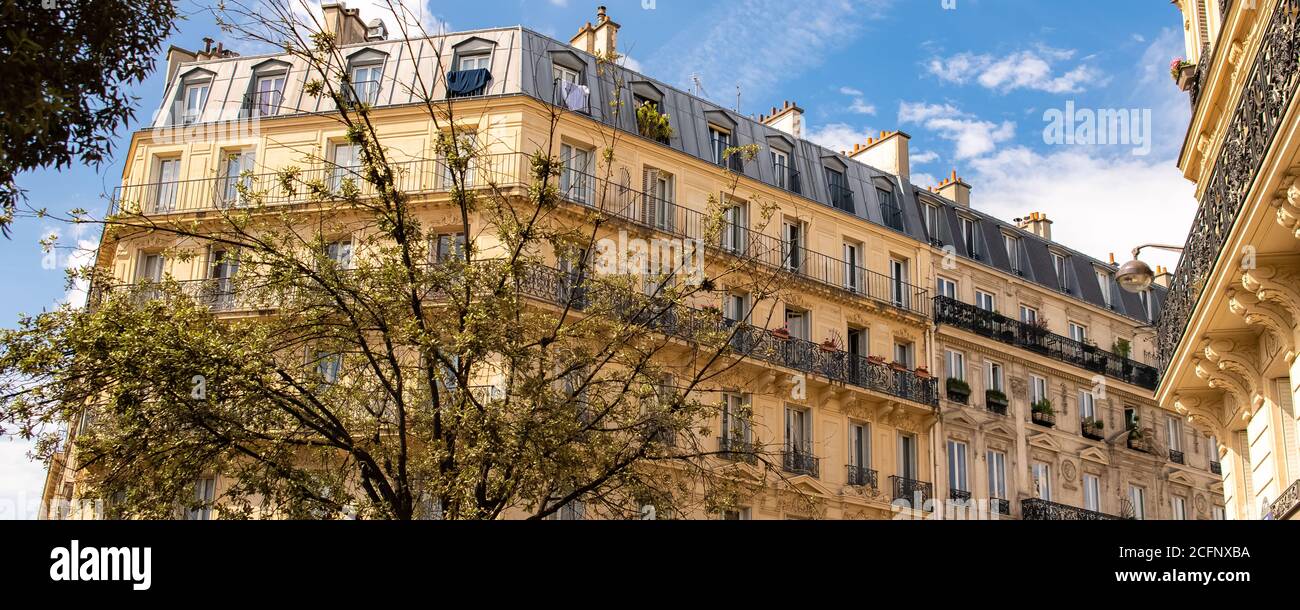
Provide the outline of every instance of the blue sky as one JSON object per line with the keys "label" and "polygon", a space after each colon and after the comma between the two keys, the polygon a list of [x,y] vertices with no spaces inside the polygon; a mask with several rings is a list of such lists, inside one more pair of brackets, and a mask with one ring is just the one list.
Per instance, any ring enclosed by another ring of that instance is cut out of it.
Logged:
{"label": "blue sky", "polygon": [[[790,99],[805,109],[807,137],[838,150],[885,130],[901,129],[911,134],[912,180],[925,187],[955,169],[973,187],[972,206],[1007,220],[1038,210],[1055,220],[1055,239],[1103,260],[1112,251],[1123,261],[1131,247],[1146,242],[1182,243],[1195,209],[1192,186],[1174,167],[1190,113],[1187,97],[1173,86],[1167,67],[1171,59],[1184,54],[1180,14],[1169,2],[1020,0],[748,0],[721,2],[665,0],[605,1],[610,17],[620,24],[619,47],[645,73],[688,90],[697,74],[707,97],[732,108],[738,86],[742,114],[759,114]],[[75,246],[92,247],[98,235],[30,217],[16,221],[11,240],[0,239],[5,295],[0,300],[0,325],[13,326],[20,313],[36,314],[67,298],[63,269],[87,257]],[[459,30],[520,24],[565,41],[595,14],[595,3],[569,0],[404,1],[428,23]],[[1136,109],[1135,117],[1150,116],[1150,147],[1051,143],[1044,137],[1045,113],[1069,105],[1076,109]],[[97,169],[77,166],[19,176],[33,206],[60,212],[77,207],[101,211],[121,175],[122,147],[113,161]],[[0,438],[0,518],[32,515],[44,468],[25,461],[26,444]],[[189,17],[168,43],[193,49],[208,35],[236,49],[253,50],[216,30],[211,16],[184,2]],[[147,119],[164,86],[157,73],[137,88],[139,118]],[[64,247],[54,259],[41,251],[37,240],[56,229]],[[389,17],[377,9],[385,0],[352,0],[364,19]],[[1176,259],[1153,253],[1148,261],[1173,266]],[[118,134],[123,147],[134,125]]]}

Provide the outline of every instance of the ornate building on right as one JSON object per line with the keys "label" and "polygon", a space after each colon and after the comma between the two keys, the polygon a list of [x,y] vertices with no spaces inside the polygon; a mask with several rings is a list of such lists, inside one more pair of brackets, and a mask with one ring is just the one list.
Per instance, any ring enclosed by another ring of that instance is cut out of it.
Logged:
{"label": "ornate building on right", "polygon": [[[1156,350],[1163,372],[1156,399],[1186,416],[1190,423],[1216,438],[1229,519],[1300,519],[1300,452],[1297,448],[1300,365],[1296,360],[1300,336],[1300,118],[1295,100],[1300,74],[1300,0],[1175,0],[1183,15],[1188,60],[1170,66],[1180,86],[1189,93],[1193,112],[1178,163],[1186,178],[1195,182],[1199,207],[1157,324]],[[1151,281],[1150,269],[1133,261],[1119,273],[1133,289]]]}

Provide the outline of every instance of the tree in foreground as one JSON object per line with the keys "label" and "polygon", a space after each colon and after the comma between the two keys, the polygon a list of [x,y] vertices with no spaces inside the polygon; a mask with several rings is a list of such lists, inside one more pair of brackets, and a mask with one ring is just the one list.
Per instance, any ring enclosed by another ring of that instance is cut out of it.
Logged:
{"label": "tree in foreground", "polygon": [[[689,252],[678,265],[641,274],[597,273],[614,253],[602,238],[639,201],[609,179],[617,167],[618,133],[596,127],[602,146],[592,175],[574,174],[555,153],[556,136],[531,153],[486,154],[491,145],[457,129],[455,102],[431,99],[432,83],[413,84],[438,134],[436,166],[399,159],[379,136],[374,108],[357,101],[336,41],[317,24],[303,23],[292,0],[269,0],[256,5],[226,4],[221,15],[227,30],[283,48],[310,68],[309,93],[334,100],[336,119],[359,152],[356,166],[337,166],[312,150],[302,153],[303,166],[244,173],[232,182],[239,202],[200,221],[159,220],[125,198],[109,218],[71,217],[70,222],[103,222],[106,241],[163,239],[173,260],[200,259],[222,269],[213,280],[115,285],[102,267],[80,271],[95,287],[90,308],[58,310],[21,320],[19,328],[0,335],[0,426],[40,441],[38,453],[48,458],[56,448],[58,423],[76,421],[77,469],[86,497],[106,499],[110,517],[166,518],[205,506],[195,500],[194,481],[215,475],[233,483],[213,501],[224,517],[537,518],[578,510],[607,517],[635,517],[649,504],[661,516],[729,508],[775,473],[765,449],[749,444],[748,412],[724,411],[717,389],[744,385],[735,351],[763,349],[748,326],[726,322],[715,310],[717,285],[743,286],[758,304],[776,295],[779,281],[740,261],[692,269]],[[729,451],[759,465],[744,478],[732,462],[717,460],[717,437],[737,436]],[[438,237],[429,228],[433,210],[456,219],[462,237]],[[614,58],[600,58],[602,86],[622,87]],[[566,194],[576,179],[592,196],[576,216]],[[714,200],[704,221],[714,241],[722,229],[721,206]],[[435,204],[423,188],[431,174],[448,192]],[[397,4],[393,12],[409,46],[409,20]],[[288,197],[308,202],[289,211],[275,205]],[[552,132],[562,110],[551,109]]]}

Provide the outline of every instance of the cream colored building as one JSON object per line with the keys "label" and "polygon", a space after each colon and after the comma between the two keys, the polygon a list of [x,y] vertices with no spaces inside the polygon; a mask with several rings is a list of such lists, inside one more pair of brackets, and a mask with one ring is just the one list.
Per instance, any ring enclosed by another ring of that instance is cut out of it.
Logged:
{"label": "cream colored building", "polygon": [[[549,146],[569,161],[561,187],[572,218],[593,205],[616,210],[607,236],[704,238],[701,217],[711,198],[723,197],[729,207],[724,235],[708,244],[706,266],[714,270],[739,260],[784,283],[780,298],[752,304],[724,278],[707,304],[752,327],[753,341],[771,341],[771,331],[787,327],[790,335],[773,354],[745,356],[742,367],[700,395],[736,411],[752,407],[753,420],[713,422],[728,438],[700,439],[726,453],[736,443],[777,448],[778,457],[770,471],[740,458],[735,476],[751,481],[752,495],[736,510],[690,518],[879,518],[952,516],[938,503],[950,497],[947,441],[965,441],[970,452],[968,488],[975,500],[986,499],[984,451],[1004,452],[1006,516],[1024,516],[1034,462],[1047,462],[1058,481],[1050,498],[1082,506],[1081,477],[1094,471],[1103,477],[1102,511],[1120,512],[1113,491],[1133,482],[1150,490],[1148,517],[1168,516],[1161,502],[1175,494],[1187,500],[1187,518],[1208,518],[1210,513],[1189,508],[1220,502],[1188,433],[1187,466],[1169,466],[1166,455],[1132,454],[1127,448],[1080,439],[1067,406],[1056,429],[1034,428],[1019,386],[1038,373],[1050,378],[1049,391],[1066,396],[1094,380],[1081,368],[964,333],[949,321],[935,326],[934,288],[940,274],[959,282],[963,301],[985,287],[1002,295],[1004,313],[1017,302],[1033,303],[1063,328],[1067,319],[1086,322],[1099,339],[1133,335],[1134,318],[1044,287],[1045,280],[1034,281],[946,249],[961,225],[933,234],[935,209],[952,218],[977,217],[990,230],[1008,226],[971,210],[964,184],[946,184],[936,192],[910,184],[906,133],[893,132],[844,153],[827,150],[803,139],[802,108],[788,102],[763,117],[749,118],[620,66],[598,69],[596,55],[616,51],[618,26],[602,12],[567,44],[519,27],[478,30],[413,41],[417,62],[402,41],[386,40],[341,5],[326,5],[327,22],[339,35],[360,93],[370,97],[382,140],[411,171],[405,184],[424,223],[454,240],[457,223],[433,145],[438,132],[415,98],[396,83],[436,82],[433,98],[446,101],[445,79],[434,77],[434,54],[453,70],[486,68],[491,76],[482,89],[454,99],[458,126],[475,132],[482,159],[475,171],[517,194],[527,187],[527,153]],[[302,161],[302,150],[345,163],[342,131],[326,117],[331,103],[303,95],[304,66],[288,56],[242,57],[209,49],[195,54],[173,49],[161,109],[153,126],[133,134],[116,203],[162,219],[198,218],[218,205],[239,205],[226,187],[246,168],[261,175]],[[174,243],[146,234],[123,234],[101,244],[97,265],[111,270],[121,289],[166,275],[198,287],[220,281],[217,251],[185,261],[160,255]],[[968,378],[976,378],[987,360],[1001,353],[1012,404],[1006,416],[940,399],[943,356],[949,347],[966,351]],[[78,498],[75,441],[52,464],[45,492],[51,517],[71,516],[58,502]],[[1156,413],[1148,388],[1116,380],[1096,407],[1112,427],[1129,404]],[[642,135],[631,114],[608,112],[616,101],[629,108],[648,100],[671,116],[673,135],[664,142]],[[251,115],[258,119],[256,132],[177,140],[171,127],[200,128]],[[620,134],[613,167],[597,169],[594,159],[611,130]],[[721,148],[757,144],[759,154],[749,163],[722,159]],[[210,303],[219,316],[252,315],[234,299]],[[204,498],[219,494],[224,482],[204,479],[195,487]],[[587,99],[557,95],[564,81],[586,87]],[[278,203],[295,212],[315,211],[286,193]],[[1069,518],[1079,516],[1054,506],[1033,514]],[[759,223],[759,207],[775,204],[771,222]],[[563,108],[555,134],[548,120],[555,107]],[[1041,238],[1042,245],[1087,258]],[[552,295],[535,294],[540,307]],[[581,506],[563,516],[583,516]]]}
{"label": "cream colored building", "polygon": [[1158,326],[1157,355],[1164,369],[1156,399],[1186,416],[1192,426],[1215,436],[1230,519],[1295,519],[1300,505],[1300,456],[1296,407],[1300,373],[1296,359],[1300,318],[1300,143],[1300,127],[1295,100],[1300,73],[1300,4],[1292,0],[1223,1],[1175,0],[1183,19],[1188,63],[1176,77],[1189,94],[1194,111],[1178,163],[1186,178],[1196,183],[1199,207]]}

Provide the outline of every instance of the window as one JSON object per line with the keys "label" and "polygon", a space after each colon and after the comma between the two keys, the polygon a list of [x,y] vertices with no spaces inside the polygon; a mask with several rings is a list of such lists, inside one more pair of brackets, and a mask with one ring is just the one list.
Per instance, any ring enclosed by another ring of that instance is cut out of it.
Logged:
{"label": "window", "polygon": [[734,509],[724,509],[721,513],[721,520],[751,520],[751,509],[747,507],[741,507]]}
{"label": "window", "polygon": [[790,173],[789,154],[783,151],[771,149],[771,157],[776,184],[775,185],[781,188],[790,188]]}
{"label": "window", "polygon": [[359,174],[360,162],[360,145],[348,143],[338,143],[333,146],[330,173],[330,189],[336,192],[343,190],[346,184],[350,188],[357,187],[356,178]]}
{"label": "window", "polygon": [[1071,321],[1068,324],[1070,338],[1080,343],[1084,343],[1088,340],[1087,326]]}
{"label": "window", "polygon": [[1181,452],[1183,448],[1182,440],[1183,432],[1182,420],[1175,417],[1168,417],[1166,421],[1166,428],[1167,442],[1169,450]]}
{"label": "window", "polygon": [[329,243],[325,247],[325,256],[331,261],[340,269],[352,269],[352,261],[353,245],[351,239],[346,239]]}
{"label": "window", "polygon": [[904,226],[902,210],[895,201],[893,192],[885,189],[877,188],[877,192],[880,203],[882,218],[885,226],[900,231],[904,231]]}
{"label": "window", "polygon": [[1051,501],[1052,497],[1050,470],[1048,464],[1041,462],[1033,462],[1031,469],[1035,497],[1042,500]]}
{"label": "window", "polygon": [[1175,520],[1187,520],[1186,503],[1185,498],[1180,496],[1175,495],[1171,497],[1172,519]]}
{"label": "window", "polygon": [[787,405],[785,409],[785,448],[789,451],[811,454],[812,425],[810,414],[807,410]]}
{"label": "window", "polygon": [[727,251],[743,255],[747,250],[748,237],[747,212],[746,206],[742,203],[734,203],[723,210],[722,248]]}
{"label": "window", "polygon": [[962,352],[951,350],[945,350],[945,357],[946,373],[949,378],[965,381],[965,364],[964,355]]}
{"label": "window", "polygon": [[861,249],[860,245],[855,243],[846,241],[843,245],[844,263],[844,287],[851,291],[856,292],[862,289],[864,279],[861,261]]}
{"label": "window", "polygon": [[1052,252],[1053,267],[1057,278],[1058,285],[1058,289],[1062,291],[1069,292],[1067,280],[1067,274],[1068,264],[1066,256],[1056,252]]}
{"label": "window", "polygon": [[916,437],[913,435],[900,433],[897,438],[898,444],[898,476],[907,479],[916,479],[918,470],[917,457]]}
{"label": "window", "polygon": [[1125,407],[1124,412],[1125,430],[1134,430],[1137,426],[1137,414],[1135,409],[1131,407]]}
{"label": "window", "polygon": [[372,105],[378,102],[381,82],[382,63],[370,63],[352,66],[349,74],[352,91],[351,100],[355,103],[363,103]]}
{"label": "window", "polygon": [[158,283],[162,281],[165,261],[164,255],[160,253],[149,253],[141,256],[137,273],[137,283],[144,282]]}
{"label": "window", "polygon": [[976,290],[976,305],[981,309],[992,312],[996,312],[996,299],[994,294],[980,290]]}
{"label": "window", "polygon": [[937,279],[937,293],[941,296],[956,300],[957,298],[957,283],[945,277],[939,276]]}
{"label": "window", "polygon": [[177,202],[177,190],[179,186],[180,172],[180,158],[164,158],[157,161],[155,182],[157,182],[152,203],[154,212],[169,212],[175,210]]}
{"label": "window", "polygon": [[1150,288],[1137,293],[1145,316],[1148,321],[1153,320],[1154,316],[1151,291]]}
{"label": "window", "polygon": [[1212,509],[1212,520],[1226,520],[1226,512],[1223,506],[1215,505]]}
{"label": "window", "polygon": [[1100,480],[1098,476],[1090,474],[1084,474],[1083,478],[1084,504],[1083,508],[1091,511],[1100,512],[1100,501],[1101,493]]}
{"label": "window", "polygon": [[579,499],[575,499],[565,504],[549,516],[547,520],[567,521],[584,520],[585,516],[585,503]]}
{"label": "window", "polygon": [[645,196],[642,213],[645,221],[654,227],[669,231],[673,230],[675,217],[674,194],[675,181],[673,174],[657,169],[647,167],[644,172],[643,181]]}
{"label": "window", "polygon": [[726,166],[729,162],[725,151],[733,146],[730,133],[722,130],[714,126],[710,125],[709,130],[712,159],[715,164]]}
{"label": "window", "polygon": [[1138,520],[1145,520],[1145,492],[1144,488],[1134,485],[1130,485],[1128,489],[1128,498],[1133,508],[1134,514],[1134,518]]}
{"label": "window", "polygon": [[748,411],[749,398],[746,394],[725,393],[723,397],[722,426],[721,430],[724,441],[728,443],[735,441],[748,444],[750,438],[750,427]]}
{"label": "window", "polygon": [[282,102],[285,85],[285,73],[263,76],[257,79],[253,102],[251,108],[255,116],[272,116],[278,113]]}
{"label": "window", "polygon": [[1038,321],[1038,311],[1034,308],[1021,304],[1019,307],[1019,311],[1020,321],[1023,323],[1033,325],[1037,325]]}
{"label": "window", "polygon": [[458,129],[453,132],[446,132],[439,144],[439,168],[441,188],[450,189],[454,187],[456,177],[449,161],[449,157],[464,159],[468,158],[468,162],[465,166],[462,187],[468,188],[474,186],[476,177],[477,156],[480,151],[478,143],[478,136],[476,132]]}
{"label": "window", "polygon": [[824,168],[829,191],[833,207],[851,213],[855,211],[852,197],[852,193],[847,184],[847,180],[844,172],[831,168]]}
{"label": "window", "polygon": [[901,364],[906,368],[911,369],[914,367],[914,351],[912,342],[899,341],[895,343],[894,356],[894,361]]}
{"label": "window", "polygon": [[182,120],[182,124],[191,124],[199,121],[208,97],[210,86],[209,80],[199,83],[190,84],[185,87],[183,102],[184,102]]}
{"label": "window", "polygon": [[862,357],[867,357],[869,350],[869,334],[867,329],[854,327],[850,326],[847,330],[846,337],[846,344],[845,349],[850,355]]}
{"label": "window", "polygon": [[969,491],[967,464],[967,444],[959,441],[949,440],[947,444],[948,452],[948,472],[949,488],[954,491]]}
{"label": "window", "polygon": [[1006,453],[989,449],[986,454],[988,477],[988,491],[990,498],[1001,499],[1008,499],[1006,477]]}
{"label": "window", "polygon": [[591,172],[592,151],[566,144],[561,144],[561,158],[564,164],[564,168],[561,173],[560,188],[562,196],[582,204],[589,205],[594,204],[594,184]]}
{"label": "window", "polygon": [[1110,289],[1113,281],[1112,275],[1109,272],[1098,269],[1096,272],[1098,283],[1104,304],[1108,307],[1112,307],[1112,294]]}
{"label": "window", "polygon": [[724,299],[723,313],[725,318],[733,322],[742,322],[747,323],[749,318],[748,295],[743,293],[729,293]]}
{"label": "window", "polygon": [[891,291],[891,300],[894,306],[907,309],[910,305],[911,296],[907,280],[909,276],[908,267],[908,261],[897,258],[891,258],[889,264]]}
{"label": "window", "polygon": [[1090,390],[1080,390],[1078,394],[1078,404],[1080,417],[1084,419],[1097,419],[1097,414],[1095,406],[1095,396]]}
{"label": "window", "polygon": [[478,53],[480,54],[466,55],[459,58],[458,71],[465,71],[481,69],[486,70],[490,68],[490,59],[491,55],[488,53]]}
{"label": "window", "polygon": [[788,330],[791,337],[805,340],[809,340],[809,332],[810,328],[808,312],[788,306],[786,306],[784,320],[786,329]]}
{"label": "window", "polygon": [[1019,249],[1019,237],[1009,234],[1003,234],[1004,242],[1010,265],[1010,269],[1018,274],[1021,272]]}
{"label": "window", "polygon": [[194,501],[197,507],[191,508],[187,513],[186,520],[211,520],[212,514],[212,504],[215,498],[215,478],[209,477],[196,479],[194,487]]}
{"label": "window", "polygon": [[802,263],[803,233],[803,223],[792,220],[786,220],[783,224],[783,254],[784,264],[787,269],[794,271],[799,271]]}
{"label": "window", "polygon": [[960,224],[967,257],[979,260],[980,256],[980,250],[978,246],[978,228],[976,220],[964,216],[960,216]]}
{"label": "window", "polygon": [[862,423],[851,423],[849,429],[849,450],[848,465],[860,468],[869,468],[871,464],[870,453],[870,428],[868,424]]}
{"label": "window", "polygon": [[318,377],[326,384],[333,384],[337,382],[340,376],[341,371],[342,355],[327,351],[317,351],[315,354],[315,371]]}
{"label": "window", "polygon": [[246,191],[252,187],[251,174],[254,168],[255,158],[255,152],[251,151],[225,151],[221,167],[220,204],[224,206],[231,206],[240,205],[244,199],[244,195],[240,193],[241,187]]}
{"label": "window", "polygon": [[1003,366],[998,362],[988,361],[986,369],[987,374],[986,376],[987,390],[1004,391],[1003,380]]}
{"label": "window", "polygon": [[939,206],[924,203],[923,208],[924,219],[928,238],[933,242],[939,241],[939,222],[940,210]]}
{"label": "window", "polygon": [[464,233],[457,232],[437,235],[437,241],[435,253],[436,257],[435,261],[441,263],[457,260],[462,261],[466,259],[467,241]]}
{"label": "window", "polygon": [[553,80],[559,83],[567,83],[573,85],[581,84],[581,77],[578,71],[559,65],[553,65]]}
{"label": "window", "polygon": [[1029,397],[1031,404],[1047,398],[1047,381],[1044,377],[1030,374],[1030,380]]}

